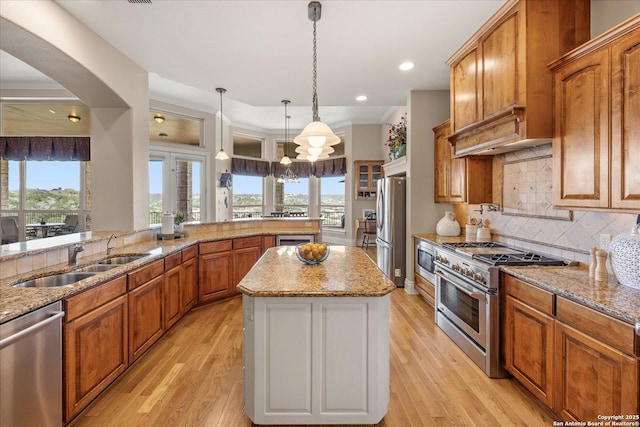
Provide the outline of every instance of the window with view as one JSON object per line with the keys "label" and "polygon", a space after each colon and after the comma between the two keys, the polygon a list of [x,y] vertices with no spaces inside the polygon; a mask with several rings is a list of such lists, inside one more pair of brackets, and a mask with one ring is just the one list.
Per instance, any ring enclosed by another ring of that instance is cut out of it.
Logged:
{"label": "window with view", "polygon": [[320,178],[320,196],[321,204],[320,209],[323,220],[323,227],[340,228],[344,228],[345,224],[345,180],[344,176],[335,176],[333,177],[326,177]]}
{"label": "window with view", "polygon": [[237,174],[233,176],[233,218],[238,218],[261,217],[263,214],[263,178],[258,176],[246,176]]}
{"label": "window with view", "polygon": [[3,236],[3,243],[12,243],[8,240],[18,241],[72,233],[87,229],[86,221],[80,221],[81,214],[89,204],[81,202],[86,198],[87,192],[83,184],[88,179],[82,175],[89,173],[84,161],[23,161],[1,160],[0,164],[2,184],[0,211],[2,217],[12,217],[18,230],[16,237]]}
{"label": "window with view", "polygon": [[294,183],[290,182],[279,184],[276,186],[282,186],[282,196],[279,201],[278,194],[278,187],[276,189],[276,202],[275,207],[276,211],[287,212],[293,215],[307,216],[309,212],[309,178],[299,178],[299,183]]}

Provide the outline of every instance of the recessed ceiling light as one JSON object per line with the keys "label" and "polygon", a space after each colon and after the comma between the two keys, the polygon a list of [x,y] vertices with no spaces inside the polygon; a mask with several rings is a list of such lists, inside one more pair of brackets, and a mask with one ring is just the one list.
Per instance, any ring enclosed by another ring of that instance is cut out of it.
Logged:
{"label": "recessed ceiling light", "polygon": [[56,114],[57,113],[53,110],[51,109],[47,110],[52,114]]}
{"label": "recessed ceiling light", "polygon": [[159,114],[155,114],[154,119],[157,123],[163,123],[165,121],[165,117],[163,115],[158,113]]}
{"label": "recessed ceiling light", "polygon": [[368,99],[366,95],[360,95],[355,98],[358,101],[366,101]]}
{"label": "recessed ceiling light", "polygon": [[400,65],[398,68],[403,71],[407,71],[412,69],[414,68],[414,64],[411,62],[405,62],[401,64]]}
{"label": "recessed ceiling light", "polygon": [[168,136],[168,134],[164,133],[159,133],[159,136],[162,138],[167,138]]}
{"label": "recessed ceiling light", "polygon": [[68,120],[72,122],[73,123],[77,123],[82,119],[79,116],[75,115],[71,114],[73,115],[68,115]]}

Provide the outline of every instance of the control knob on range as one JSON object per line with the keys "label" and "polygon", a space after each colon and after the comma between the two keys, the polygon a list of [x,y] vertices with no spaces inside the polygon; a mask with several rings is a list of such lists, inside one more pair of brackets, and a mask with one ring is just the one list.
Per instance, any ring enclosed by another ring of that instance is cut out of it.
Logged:
{"label": "control knob on range", "polygon": [[454,264],[452,267],[453,270],[457,272],[461,271],[460,270],[460,266],[458,264]]}
{"label": "control knob on range", "polygon": [[441,256],[441,262],[446,265],[450,263],[449,262],[447,258],[443,256]]}
{"label": "control knob on range", "polygon": [[483,275],[479,273],[475,273],[473,279],[474,277],[474,280],[479,282],[481,283],[485,283],[485,279]]}
{"label": "control knob on range", "polygon": [[467,274],[468,270],[466,268],[462,268],[461,267],[460,272],[463,276],[467,276]]}
{"label": "control knob on range", "polygon": [[473,278],[474,274],[472,270],[470,269],[468,269],[466,273],[466,276],[470,278]]}

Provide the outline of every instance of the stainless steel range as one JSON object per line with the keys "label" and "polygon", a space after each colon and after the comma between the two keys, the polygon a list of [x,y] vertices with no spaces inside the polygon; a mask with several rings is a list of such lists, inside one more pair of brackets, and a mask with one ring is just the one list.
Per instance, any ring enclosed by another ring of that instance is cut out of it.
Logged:
{"label": "stainless steel range", "polygon": [[499,296],[500,290],[499,265],[567,265],[563,260],[517,249],[493,242],[463,242],[459,243],[446,243],[436,249],[435,265],[436,281],[436,323],[490,378],[504,378],[506,374],[500,362],[500,329]]}

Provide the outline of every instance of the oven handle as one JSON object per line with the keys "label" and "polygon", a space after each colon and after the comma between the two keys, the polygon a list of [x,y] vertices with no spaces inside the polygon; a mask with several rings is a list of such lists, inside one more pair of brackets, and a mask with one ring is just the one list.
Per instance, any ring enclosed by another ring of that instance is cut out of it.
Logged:
{"label": "oven handle", "polygon": [[471,291],[459,285],[453,281],[447,278],[448,274],[444,271],[440,269],[436,269],[436,274],[448,280],[450,284],[451,284],[459,290],[471,298],[476,299],[482,301],[486,301],[485,293],[483,292]]}

